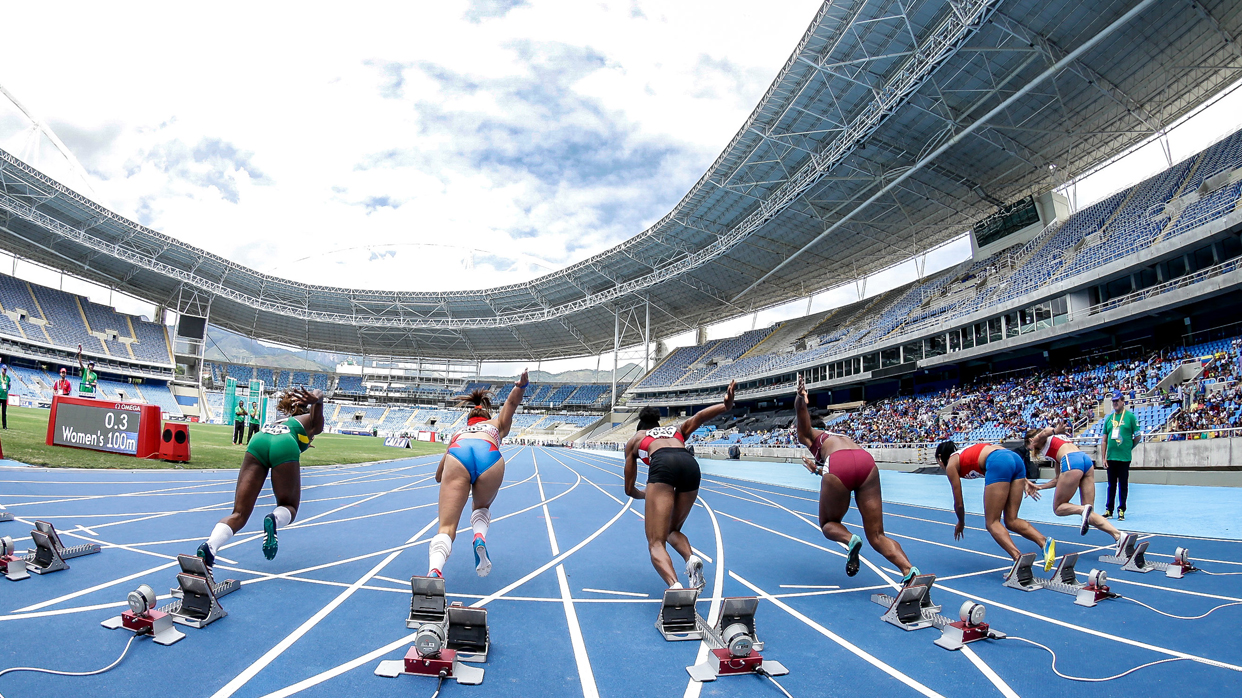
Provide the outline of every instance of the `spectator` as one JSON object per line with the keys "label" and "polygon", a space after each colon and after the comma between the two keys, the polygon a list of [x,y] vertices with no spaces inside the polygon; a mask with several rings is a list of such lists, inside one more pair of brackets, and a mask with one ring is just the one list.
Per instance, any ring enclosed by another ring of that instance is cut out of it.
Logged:
{"label": "spectator", "polygon": [[77,358],[82,372],[82,376],[79,388],[79,397],[93,399],[96,397],[98,377],[94,370],[95,364],[93,360],[83,364],[82,345],[79,344]]}
{"label": "spectator", "polygon": [[252,401],[248,417],[248,427],[245,442],[248,445],[253,435],[258,432],[261,426],[260,421],[261,416],[257,401]]}
{"label": "spectator", "polygon": [[234,420],[234,426],[233,443],[237,445],[242,445],[248,414],[244,401],[239,399],[236,404]]}
{"label": "spectator", "polygon": [[1126,402],[1122,393],[1118,391],[1112,395],[1113,412],[1104,419],[1100,448],[1101,460],[1105,461],[1108,473],[1108,483],[1106,509],[1103,518],[1111,518],[1115,501],[1118,505],[1118,520],[1125,520],[1129,471],[1132,458],[1132,450],[1139,427],[1134,413],[1126,409]]}
{"label": "spectator", "polygon": [[11,377],[7,372],[7,365],[0,367],[0,421],[3,429],[7,430],[7,414],[8,396],[11,384]]}
{"label": "spectator", "polygon": [[67,377],[67,369],[63,367],[59,370],[60,379],[53,384],[53,394],[56,395],[70,396],[72,392],[72,386]]}

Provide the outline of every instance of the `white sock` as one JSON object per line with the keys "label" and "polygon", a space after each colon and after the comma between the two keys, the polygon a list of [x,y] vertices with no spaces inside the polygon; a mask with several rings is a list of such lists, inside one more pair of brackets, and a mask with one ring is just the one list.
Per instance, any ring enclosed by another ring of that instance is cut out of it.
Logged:
{"label": "white sock", "polygon": [[272,511],[278,527],[282,528],[290,523],[293,518],[293,514],[291,510],[284,506],[278,506]]}
{"label": "white sock", "polygon": [[490,508],[479,508],[473,510],[471,517],[471,521],[473,532],[476,537],[481,536],[485,539],[487,535],[490,524]]}
{"label": "white sock", "polygon": [[670,589],[682,589],[684,588],[682,584],[678,581],[673,584],[673,585],[668,588]]}
{"label": "white sock", "polygon": [[208,546],[213,555],[217,554],[218,550],[233,537],[234,532],[227,524],[221,523],[217,523],[214,528],[207,541]]}
{"label": "white sock", "polygon": [[432,572],[438,572],[442,574],[444,566],[451,553],[452,543],[452,538],[446,534],[440,533],[433,537],[429,544],[429,567],[428,576],[432,576]]}

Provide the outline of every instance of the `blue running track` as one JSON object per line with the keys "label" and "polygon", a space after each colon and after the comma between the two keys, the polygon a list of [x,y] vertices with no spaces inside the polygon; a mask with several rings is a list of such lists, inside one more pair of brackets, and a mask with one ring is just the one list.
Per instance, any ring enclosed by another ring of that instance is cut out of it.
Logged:
{"label": "blue running track", "polygon": [[[953,541],[951,511],[887,502],[885,525],[918,567],[939,577],[933,596],[949,616],[968,598],[984,603],[994,628],[1052,647],[1060,672],[1085,677],[1107,677],[1148,662],[1176,658],[1100,685],[1056,677],[1046,651],[1014,640],[979,642],[958,653],[934,646],[935,629],[907,632],[882,622],[870,594],[892,589],[900,575],[866,545],[862,571],[851,579],[844,574],[844,549],[819,534],[814,492],[705,474],[700,501],[684,530],[708,562],[700,612],[706,617],[720,596],[761,595],[756,624],[768,656],[792,670],[779,683],[795,697],[877,694],[886,696],[973,696],[1228,695],[1242,678],[1242,606],[1224,607],[1197,621],[1168,618],[1124,598],[1083,609],[1052,590],[1025,593],[1000,586],[1009,562],[972,513],[964,540]],[[408,578],[427,571],[426,544],[434,530],[437,456],[365,465],[304,469],[300,518],[281,532],[279,555],[268,562],[261,553],[262,517],[273,503],[266,489],[249,524],[217,560],[216,579],[237,578],[244,586],[221,601],[230,615],[168,648],[141,638],[115,670],[94,677],[64,677],[22,673],[0,676],[0,693],[9,698],[29,696],[431,696],[434,679],[375,677],[378,662],[402,657],[411,643]],[[642,505],[624,497],[619,458],[582,451],[506,447],[506,484],[495,504],[488,543],[494,569],[487,579],[475,576],[467,512],[445,572],[450,599],[487,607],[493,645],[482,686],[445,685],[442,696],[780,696],[778,689],[756,675],[692,684],[685,670],[702,651],[698,642],[666,643],[653,627],[663,584],[650,566],[643,532]],[[93,471],[0,467],[0,500],[19,520],[0,525],[23,548],[35,518],[53,522],[68,545],[98,541],[104,552],[68,561],[72,569],[16,583],[0,581],[0,667],[37,666],[69,671],[100,669],[117,658],[130,634],[103,629],[99,622],[121,612],[128,592],[145,582],[164,595],[175,582],[175,555],[192,552],[231,505],[236,471]],[[1079,538],[1075,525],[1035,524],[1058,540],[1058,552],[1081,552],[1080,575],[1097,566],[1107,571],[1116,592],[1176,615],[1197,616],[1221,604],[1242,601],[1242,577],[1194,573],[1181,580],[1129,573],[1095,560],[1112,542],[1097,530]],[[1146,534],[1159,561],[1184,544],[1201,567],[1212,572],[1242,572],[1242,542],[1199,537],[1186,535]],[[856,510],[845,521],[861,533]],[[926,475],[929,488],[944,480]]]}

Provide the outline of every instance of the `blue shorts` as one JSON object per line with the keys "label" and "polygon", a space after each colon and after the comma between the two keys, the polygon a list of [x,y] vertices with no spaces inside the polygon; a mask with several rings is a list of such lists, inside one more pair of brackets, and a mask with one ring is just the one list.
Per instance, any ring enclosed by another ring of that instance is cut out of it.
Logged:
{"label": "blue shorts", "polygon": [[1084,473],[1094,467],[1093,461],[1086,453],[1079,451],[1074,451],[1061,458],[1060,465],[1060,472],[1067,472],[1070,470],[1078,470]]}
{"label": "blue shorts", "polygon": [[985,487],[997,483],[1010,483],[1016,480],[1026,478],[1026,467],[1023,459],[1017,452],[1002,448],[993,451],[988,455],[984,463],[985,477]]}
{"label": "blue shorts", "polygon": [[466,469],[470,475],[472,485],[482,473],[501,460],[502,455],[498,447],[487,439],[477,438],[455,440],[450,446],[447,453],[459,461]]}

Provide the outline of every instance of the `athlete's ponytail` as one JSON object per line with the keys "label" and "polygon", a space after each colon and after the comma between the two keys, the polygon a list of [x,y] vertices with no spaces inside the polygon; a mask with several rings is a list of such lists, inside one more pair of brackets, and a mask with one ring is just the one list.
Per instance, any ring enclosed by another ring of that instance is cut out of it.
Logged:
{"label": "athlete's ponytail", "polygon": [[957,447],[955,443],[949,439],[938,444],[935,453],[936,460],[942,467],[947,466],[948,458],[957,451]]}
{"label": "athlete's ponytail", "polygon": [[492,404],[490,394],[487,390],[480,388],[476,388],[467,396],[459,397],[458,402],[459,406],[467,406],[471,407],[470,411],[468,415],[468,419],[478,418],[491,419],[491,414],[490,409]]}

